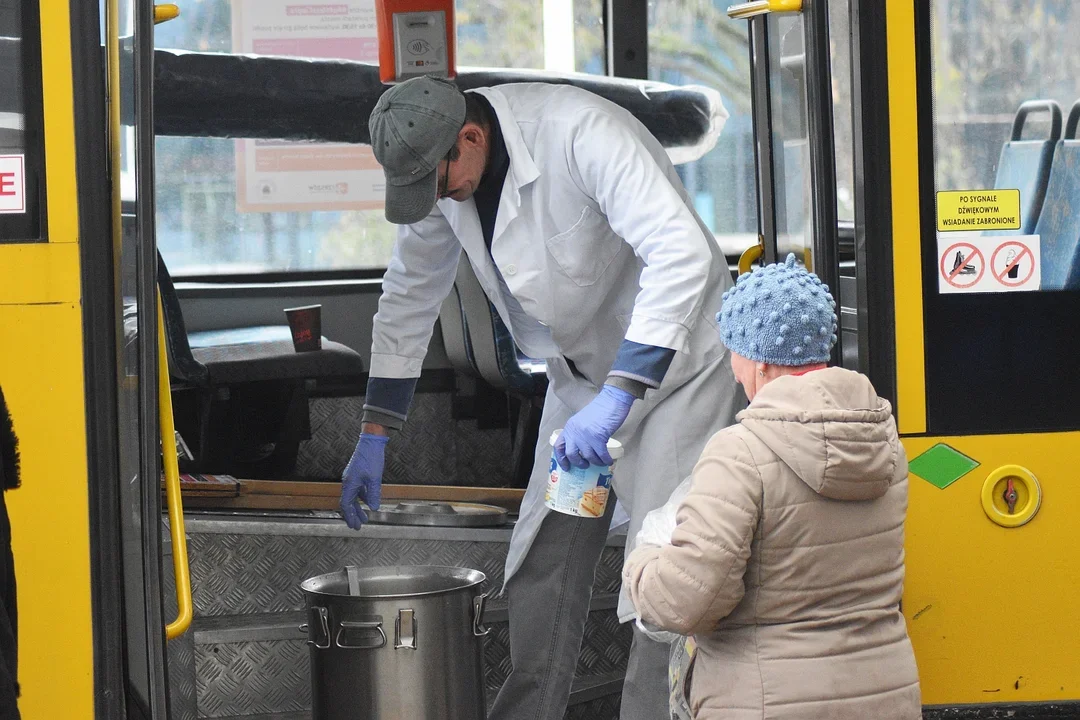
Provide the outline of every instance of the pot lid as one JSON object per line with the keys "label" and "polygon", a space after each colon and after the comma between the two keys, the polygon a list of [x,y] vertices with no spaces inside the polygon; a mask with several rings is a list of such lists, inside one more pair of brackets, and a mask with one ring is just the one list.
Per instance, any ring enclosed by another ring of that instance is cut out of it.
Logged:
{"label": "pot lid", "polygon": [[507,513],[504,508],[484,504],[415,500],[391,500],[383,503],[378,511],[366,509],[370,521],[377,524],[452,527],[491,527],[505,525]]}

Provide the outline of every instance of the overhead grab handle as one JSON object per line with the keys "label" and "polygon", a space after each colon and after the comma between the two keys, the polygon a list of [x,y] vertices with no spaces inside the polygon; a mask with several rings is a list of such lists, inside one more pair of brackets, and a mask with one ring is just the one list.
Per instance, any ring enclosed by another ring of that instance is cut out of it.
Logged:
{"label": "overhead grab handle", "polygon": [[752,0],[754,1],[739,4],[729,7],[727,11],[728,16],[733,19],[749,19],[761,15],[776,13],[793,13],[802,11],[802,0]]}
{"label": "overhead grab handle", "polygon": [[172,20],[180,15],[180,8],[175,4],[156,4],[154,7],[154,25]]}

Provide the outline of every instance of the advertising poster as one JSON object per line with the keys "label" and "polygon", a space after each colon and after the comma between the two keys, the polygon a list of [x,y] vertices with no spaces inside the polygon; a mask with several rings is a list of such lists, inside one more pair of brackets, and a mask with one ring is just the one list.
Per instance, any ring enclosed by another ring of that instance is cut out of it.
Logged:
{"label": "advertising poster", "polygon": [[[369,146],[245,139],[236,142],[237,174],[237,211],[243,212],[332,211],[378,210],[383,207],[383,174]],[[378,64],[378,49],[374,0],[346,0],[334,3],[304,2],[300,0],[233,0],[232,7],[233,51],[239,53],[354,60]]]}

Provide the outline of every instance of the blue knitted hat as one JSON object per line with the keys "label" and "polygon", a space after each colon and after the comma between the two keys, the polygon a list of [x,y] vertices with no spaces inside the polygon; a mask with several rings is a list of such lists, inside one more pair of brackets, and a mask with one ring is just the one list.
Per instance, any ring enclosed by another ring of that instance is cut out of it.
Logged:
{"label": "blue knitted hat", "polygon": [[784,366],[799,366],[827,362],[833,345],[837,339],[837,322],[834,299],[828,288],[816,275],[796,265],[796,256],[790,253],[783,264],[777,263],[743,274],[731,289],[724,293],[721,311],[717,316],[722,340],[731,351],[753,361]]}

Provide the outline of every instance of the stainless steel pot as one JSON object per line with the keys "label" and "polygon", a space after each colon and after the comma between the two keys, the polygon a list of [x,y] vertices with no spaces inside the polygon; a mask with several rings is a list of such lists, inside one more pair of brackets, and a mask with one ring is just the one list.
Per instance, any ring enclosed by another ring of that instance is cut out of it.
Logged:
{"label": "stainless steel pot", "polygon": [[350,566],[340,571],[310,578],[300,585],[305,596],[308,620],[304,627],[309,639],[312,685],[313,720],[484,720],[486,713],[483,664],[483,614],[486,595],[478,592],[486,576],[476,569],[430,566],[403,566],[360,568]]}

